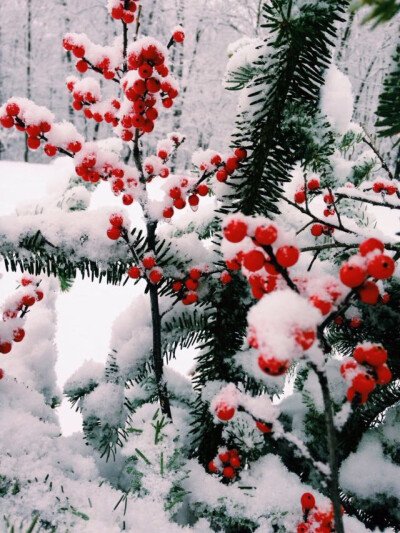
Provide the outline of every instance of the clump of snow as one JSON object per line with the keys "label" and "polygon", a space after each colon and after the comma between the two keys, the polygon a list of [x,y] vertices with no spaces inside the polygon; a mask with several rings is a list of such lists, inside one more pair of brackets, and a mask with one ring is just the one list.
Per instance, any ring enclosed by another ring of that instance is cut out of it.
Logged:
{"label": "clump of snow", "polygon": [[353,113],[353,106],[354,100],[351,83],[348,77],[339,70],[333,63],[326,72],[325,80],[325,84],[322,89],[321,94],[321,111],[326,114],[332,126],[338,133],[343,134],[349,129]]}

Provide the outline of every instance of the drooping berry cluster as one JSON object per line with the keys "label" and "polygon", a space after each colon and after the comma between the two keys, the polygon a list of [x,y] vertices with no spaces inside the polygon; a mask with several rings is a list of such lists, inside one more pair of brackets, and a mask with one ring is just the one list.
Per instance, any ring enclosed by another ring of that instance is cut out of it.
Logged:
{"label": "drooping berry cluster", "polygon": [[153,253],[149,253],[143,257],[141,266],[134,265],[129,268],[128,272],[128,276],[133,279],[138,279],[144,275],[149,279],[151,283],[156,284],[160,282],[163,278],[163,272],[161,268],[156,265],[156,260]]}
{"label": "drooping berry cluster", "polygon": [[72,94],[74,99],[73,106],[75,110],[79,111],[85,106],[90,106],[101,100],[101,90],[99,82],[95,79],[90,77],[80,80],[73,76],[69,76],[66,81],[67,87]]}
{"label": "drooping berry cluster", "polygon": [[398,187],[396,183],[387,179],[383,178],[380,178],[375,180],[372,184],[372,188],[373,192],[384,195],[388,195],[391,196],[397,193],[398,193]]}
{"label": "drooping berry cluster", "polygon": [[281,272],[296,264],[300,256],[298,248],[287,241],[291,241],[284,232],[280,232],[277,225],[269,220],[261,217],[255,219],[248,217],[239,217],[235,215],[226,219],[223,230],[225,239],[233,244],[244,243],[239,247],[227,247],[225,256],[227,268],[231,270],[237,270],[241,268],[250,283],[253,296],[258,299],[262,298],[264,294],[274,291],[278,286]]}
{"label": "drooping berry cluster", "polygon": [[227,480],[234,480],[237,475],[239,468],[242,467],[240,458],[239,453],[236,449],[221,448],[218,453],[215,459],[211,460],[208,466],[209,472],[213,474],[217,474],[221,478]]}
{"label": "drooping berry cluster", "polygon": [[3,320],[0,324],[0,353],[4,354],[8,354],[12,349],[13,342],[21,342],[25,336],[25,331],[23,327],[25,322],[25,316],[29,308],[43,299],[44,295],[43,291],[39,287],[40,283],[40,279],[32,276],[25,275],[21,281],[23,289],[8,300],[5,304],[2,316]]}
{"label": "drooping berry cluster", "polygon": [[395,263],[391,256],[384,253],[384,245],[379,239],[371,238],[362,242],[359,247],[359,253],[352,256],[340,269],[340,278],[343,284],[357,291],[362,302],[372,305],[377,304],[382,298],[377,283],[372,280],[367,280],[368,276],[377,280],[385,280],[390,278],[394,274],[395,268]]}
{"label": "drooping berry cluster", "polygon": [[366,403],[370,394],[376,387],[376,385],[383,385],[389,383],[392,378],[392,374],[386,363],[388,356],[387,352],[382,345],[365,342],[357,346],[353,353],[353,358],[349,358],[342,363],[340,371],[342,375],[350,385],[347,394],[347,399],[355,405]]}
{"label": "drooping berry cluster", "polygon": [[[334,520],[334,512],[332,503],[329,507],[321,505],[317,508],[315,497],[310,493],[304,493],[301,497],[301,502],[303,514],[303,522],[297,525],[297,533],[332,533],[335,531]],[[344,514],[344,510],[342,506],[342,514]]]}
{"label": "drooping berry cluster", "polygon": [[172,290],[177,293],[183,304],[187,306],[196,303],[198,300],[198,295],[197,291],[199,287],[200,281],[201,276],[207,272],[207,268],[194,267],[190,269],[187,277],[182,279],[176,280],[172,283]]}
{"label": "drooping berry cluster", "polygon": [[126,24],[130,24],[134,22],[135,18],[135,13],[137,10],[139,0],[129,0],[127,3],[123,0],[108,0],[108,11],[112,18],[116,20],[122,20]]}

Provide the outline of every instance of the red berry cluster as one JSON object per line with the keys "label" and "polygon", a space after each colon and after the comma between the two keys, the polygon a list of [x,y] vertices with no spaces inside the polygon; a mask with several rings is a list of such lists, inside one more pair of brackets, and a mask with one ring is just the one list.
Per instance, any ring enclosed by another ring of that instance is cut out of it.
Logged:
{"label": "red berry cluster", "polygon": [[384,179],[378,179],[373,182],[372,187],[373,192],[378,193],[390,195],[390,196],[398,193],[398,188],[396,184],[388,180]]}
{"label": "red berry cluster", "polygon": [[[296,192],[294,196],[294,201],[299,204],[303,204],[306,200],[306,196],[305,187],[301,186]],[[318,178],[313,178],[307,182],[307,190],[310,192],[314,192],[319,190],[320,186],[320,182]]]}
{"label": "red berry cluster", "polygon": [[[330,508],[324,510],[317,507],[315,497],[310,493],[304,493],[301,497],[301,502],[303,513],[303,522],[297,525],[297,533],[332,533],[335,531],[334,520],[334,514],[333,505],[331,504]],[[342,506],[342,514],[344,514],[344,510]]]}
{"label": "red berry cluster", "polygon": [[241,463],[239,454],[236,449],[229,450],[225,448],[220,450],[217,457],[209,463],[208,467],[209,471],[214,474],[218,474],[222,479],[230,480],[234,480],[237,474],[237,470],[241,467]]}
{"label": "red berry cluster", "polygon": [[108,5],[108,9],[110,16],[116,20],[122,20],[126,24],[130,24],[134,22],[135,18],[135,14],[139,0],[129,0],[126,10],[125,7],[125,0],[109,0]]}
{"label": "red berry cluster", "polygon": [[175,280],[172,284],[172,290],[177,293],[183,304],[187,306],[196,303],[198,300],[198,295],[197,291],[199,287],[200,281],[201,276],[204,274],[204,270],[196,267],[190,269],[188,277],[181,280]]}
{"label": "red berry cluster", "polygon": [[135,191],[139,183],[139,175],[136,170],[120,162],[116,154],[99,149],[95,143],[87,143],[79,156],[75,156],[75,170],[77,175],[81,177],[83,181],[97,183],[101,179],[105,181],[109,181],[111,188],[115,196],[122,195],[122,203],[127,206],[133,203]]}
{"label": "red berry cluster", "polygon": [[197,211],[200,199],[198,197],[207,195],[209,191],[208,185],[204,184],[200,184],[193,188],[187,178],[182,178],[179,184],[173,186],[169,189],[168,196],[166,199],[167,206],[164,208],[163,213],[164,218],[168,220],[171,219],[174,214],[174,208],[179,210],[184,209],[187,204],[187,202],[193,211]]}
{"label": "red berry cluster", "polygon": [[128,276],[133,279],[139,279],[142,275],[143,272],[146,272],[146,275],[150,281],[154,284],[159,283],[163,278],[163,272],[161,268],[156,266],[156,262],[155,258],[153,254],[148,254],[143,257],[142,262],[142,269],[138,266],[134,265],[128,269]]}
{"label": "red berry cluster", "polygon": [[392,374],[386,363],[388,356],[386,351],[382,345],[369,343],[358,344],[353,353],[353,359],[349,359],[342,363],[340,370],[342,375],[351,385],[347,392],[347,399],[355,405],[363,404],[367,402],[369,394],[375,389],[376,385],[383,385],[389,383],[392,378]]}
{"label": "red berry cluster", "polygon": [[104,121],[114,127],[117,127],[119,123],[119,120],[116,115],[121,106],[119,99],[109,99],[89,106],[84,108],[84,114],[87,119],[93,119],[95,122],[100,123]]}
{"label": "red berry cluster", "polygon": [[[13,342],[21,342],[25,336],[25,331],[23,328],[23,317],[29,308],[43,299],[44,295],[43,291],[39,288],[40,280],[31,276],[24,276],[21,281],[21,285],[28,288],[23,291],[21,295],[13,299],[11,303],[6,308],[3,313],[3,323],[0,323],[0,353],[6,354],[11,351]],[[21,312],[21,316],[17,315]]]}
{"label": "red berry cluster", "polygon": [[381,301],[387,300],[387,296],[381,297],[379,289],[375,281],[367,280],[368,276],[379,280],[384,280],[390,278],[394,273],[396,264],[391,257],[384,253],[384,245],[379,239],[371,238],[362,242],[359,247],[359,253],[352,256],[340,269],[340,278],[343,284],[357,291],[361,300],[365,303],[373,305]]}
{"label": "red berry cluster", "polygon": [[81,81],[76,78],[71,76],[67,80],[67,86],[68,90],[72,93],[74,99],[73,104],[74,109],[78,111],[82,110],[84,106],[89,106],[99,101],[101,96],[100,86],[97,80],[91,78],[87,78]]}
{"label": "red berry cluster", "polygon": [[243,267],[249,272],[248,279],[251,286],[252,293],[255,298],[261,299],[264,294],[274,291],[277,287],[280,273],[279,268],[286,269],[296,264],[300,255],[298,248],[288,244],[284,244],[278,247],[274,252],[277,264],[274,264],[265,249],[266,246],[271,246],[278,240],[278,227],[273,223],[266,219],[263,223],[249,225],[250,220],[247,220],[242,217],[239,218],[231,217],[224,226],[224,236],[229,242],[234,243],[242,242],[246,237],[250,237],[255,247],[247,251],[240,250],[233,259],[231,258],[226,261],[227,268],[231,270],[237,270]]}

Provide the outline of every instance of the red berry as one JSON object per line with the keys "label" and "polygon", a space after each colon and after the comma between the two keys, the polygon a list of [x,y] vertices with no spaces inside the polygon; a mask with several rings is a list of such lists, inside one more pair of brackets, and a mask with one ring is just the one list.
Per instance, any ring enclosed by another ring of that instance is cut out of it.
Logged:
{"label": "red berry", "polygon": [[27,142],[27,143],[30,149],[35,150],[39,148],[40,146],[40,139],[37,137],[28,137]]}
{"label": "red berry", "polygon": [[0,353],[5,354],[9,353],[10,352],[12,348],[12,344],[9,342],[1,342],[0,340]]}
{"label": "red berry", "polygon": [[167,109],[172,107],[173,103],[173,102],[172,98],[166,98],[162,100],[162,105]]}
{"label": "red berry", "polygon": [[117,213],[114,213],[110,216],[109,221],[112,226],[119,228],[123,226],[124,220],[122,215]]}
{"label": "red berry", "polygon": [[272,431],[272,424],[268,423],[264,423],[260,421],[256,421],[256,426],[259,430],[261,432],[265,434],[273,432]]}
{"label": "red berry", "polygon": [[383,244],[380,240],[373,238],[369,238],[361,243],[359,246],[360,255],[365,256],[369,253],[377,249],[378,249],[382,254],[384,250],[384,246]]}
{"label": "red berry", "polygon": [[353,353],[353,356],[356,361],[361,364],[363,364],[366,360],[366,355],[367,349],[364,345],[360,345],[356,347]]}
{"label": "red berry", "polygon": [[221,273],[220,280],[223,284],[227,284],[231,282],[232,281],[232,277],[229,273],[228,271],[225,271]]}
{"label": "red berry", "polygon": [[240,161],[246,158],[247,157],[247,153],[246,149],[242,148],[236,148],[234,153],[235,153],[236,158],[240,160]]}
{"label": "red berry", "polygon": [[85,73],[88,69],[88,64],[87,62],[83,60],[79,60],[75,65],[77,70],[81,73]]}
{"label": "red berry", "polygon": [[367,272],[363,266],[349,264],[348,262],[341,267],[340,272],[340,278],[343,284],[349,287],[353,288],[358,286],[362,284],[367,276]]}
{"label": "red berry", "polygon": [[153,269],[156,264],[155,258],[151,255],[147,255],[149,256],[145,256],[142,261],[143,265],[146,269]]}
{"label": "red berry", "polygon": [[[149,92],[154,94],[155,93],[159,92],[161,88],[161,85],[159,80],[155,78],[148,78],[146,82],[146,88]],[[167,107],[164,102],[166,101],[163,101],[164,106]],[[166,99],[169,100],[171,99]]]}
{"label": "red berry", "polygon": [[35,291],[36,296],[36,300],[39,301],[41,301],[43,299],[44,295],[43,291],[42,291],[38,289],[38,290]]}
{"label": "red berry", "polygon": [[229,479],[234,479],[235,475],[235,471],[234,470],[231,466],[228,466],[223,469],[223,473],[224,477],[228,478]]}
{"label": "red berry", "polygon": [[34,296],[30,295],[26,295],[22,298],[21,302],[24,306],[28,306],[29,307],[35,304],[36,300],[36,299]]}
{"label": "red berry", "polygon": [[186,206],[186,202],[183,198],[179,198],[175,200],[173,205],[178,209],[182,209]]}
{"label": "red berry", "polygon": [[243,263],[244,267],[250,271],[253,272],[260,270],[264,266],[265,258],[264,254],[258,250],[252,250],[244,254]]}
{"label": "red berry", "polygon": [[170,197],[175,200],[181,197],[181,189],[178,187],[172,187],[174,188],[170,189],[169,194]]}
{"label": "red berry", "polygon": [[82,46],[73,46],[72,51],[75,56],[75,57],[79,58],[83,58],[85,54],[85,48]]}
{"label": "red berry", "polygon": [[25,333],[24,329],[20,328],[18,328],[13,331],[13,340],[16,342],[20,342],[24,339],[25,335]]}
{"label": "red berry", "polygon": [[228,176],[228,174],[225,169],[221,169],[216,173],[216,177],[219,182],[224,182],[227,180]]}
{"label": "red berry", "polygon": [[231,466],[236,469],[239,468],[240,468],[241,464],[239,457],[235,456],[234,456],[229,459],[229,461]]}
{"label": "red berry", "polygon": [[178,292],[183,288],[183,286],[182,282],[178,281],[175,281],[172,285],[172,287],[173,291]]}
{"label": "red berry", "polygon": [[224,451],[226,452],[220,452],[218,456],[222,463],[227,463],[229,460],[230,455],[229,455],[228,451]]}
{"label": "red berry", "polygon": [[329,205],[333,204],[334,200],[334,196],[330,194],[325,194],[323,198],[324,202]]}
{"label": "red berry", "polygon": [[373,190],[375,193],[379,193],[383,190],[385,189],[385,185],[381,182],[375,182],[373,185]]}
{"label": "red berry", "polygon": [[393,274],[395,270],[395,263],[393,259],[389,256],[382,254],[374,257],[368,262],[367,266],[368,274],[377,279],[386,279],[390,278]]}
{"label": "red berry", "polygon": [[155,284],[159,283],[163,278],[163,275],[161,269],[156,268],[156,269],[151,270],[149,276],[150,281]]}
{"label": "red berry", "polygon": [[358,391],[355,391],[354,387],[350,387],[347,392],[347,397],[348,401],[357,403],[358,405],[361,404],[365,404],[368,400],[368,394],[361,394],[356,392]]}
{"label": "red berry", "polygon": [[211,473],[216,473],[218,472],[218,468],[215,463],[214,461],[210,461],[208,465],[208,468]]}
{"label": "red berry", "polygon": [[352,385],[355,391],[361,394],[369,394],[374,390],[376,383],[374,378],[368,374],[360,373],[353,378]]}
{"label": "red berry", "polygon": [[68,144],[68,148],[71,152],[76,153],[78,153],[82,148],[82,144],[78,141],[74,141],[76,142],[71,142]]}
{"label": "red berry", "polygon": [[133,266],[129,268],[128,272],[128,276],[133,279],[137,279],[140,277],[141,273],[140,268],[137,267],[137,266]]}
{"label": "red berry", "polygon": [[41,134],[39,125],[35,125],[35,124],[33,125],[29,125],[26,127],[26,131],[29,137],[37,137]]}
{"label": "red berry", "polygon": [[376,369],[377,379],[377,383],[381,385],[382,385],[386,384],[390,382],[392,378],[392,373],[386,364],[382,365]]}
{"label": "red berry", "polygon": [[375,282],[367,280],[361,287],[358,292],[361,300],[365,303],[372,305],[375,305],[378,301],[380,296],[379,289]]}
{"label": "red berry", "polygon": [[197,188],[197,193],[201,196],[205,196],[207,195],[209,191],[209,187],[205,184],[200,184]]}
{"label": "red berry", "polygon": [[279,273],[275,266],[273,265],[269,259],[265,261],[264,268],[266,271],[266,272],[272,276],[277,276]]}
{"label": "red berry", "polygon": [[211,158],[210,163],[215,166],[217,166],[221,164],[222,160],[220,155],[218,153]]}
{"label": "red berry", "polygon": [[190,305],[197,302],[198,300],[198,294],[195,292],[188,292],[184,298],[182,299],[182,303],[185,305]]}
{"label": "red berry", "polygon": [[122,17],[124,10],[122,6],[118,6],[118,7],[113,8],[111,12],[111,16],[116,20],[120,20]]}
{"label": "red berry", "polygon": [[374,367],[379,367],[387,362],[388,356],[387,352],[383,346],[379,345],[373,345],[372,347],[366,348],[364,352],[365,356],[365,362]]}
{"label": "red berry", "polygon": [[316,333],[315,330],[308,330],[300,331],[302,330],[297,330],[295,335],[295,339],[298,344],[300,344],[303,349],[303,350],[307,350],[312,346],[315,341],[316,337]]}
{"label": "red berry", "polygon": [[191,194],[188,199],[189,205],[196,207],[199,203],[199,197],[195,194]]}
{"label": "red berry", "polygon": [[310,300],[314,306],[315,307],[320,310],[323,315],[326,315],[331,311],[332,307],[332,303],[329,301],[323,299],[318,296],[315,295],[310,297]]}
{"label": "red berry", "polygon": [[276,260],[282,267],[287,268],[292,266],[297,263],[300,255],[299,249],[294,246],[288,246],[286,245],[279,248],[276,253]]}
{"label": "red berry", "polygon": [[305,202],[306,198],[305,192],[302,190],[295,192],[294,199],[295,203],[296,203],[300,204]]}
{"label": "red berry", "polygon": [[274,357],[270,357],[260,354],[258,360],[258,364],[261,370],[267,374],[273,376],[279,376],[285,373],[288,369],[290,365],[288,360],[279,360]]}
{"label": "red berry", "polygon": [[311,228],[311,232],[313,236],[318,237],[322,235],[323,231],[323,226],[320,224],[314,224]]}
{"label": "red berry", "polygon": [[185,282],[185,284],[186,288],[191,291],[195,291],[198,287],[198,282],[190,278]]}
{"label": "red berry", "polygon": [[133,13],[129,11],[124,11],[122,17],[123,22],[126,24],[131,24],[135,19],[135,17]]}
{"label": "red berry", "polygon": [[0,368],[0,380],[3,379],[4,375],[4,370]]}
{"label": "red berry", "polygon": [[28,278],[22,278],[21,282],[22,286],[27,286],[31,284],[32,284],[32,280]]}
{"label": "red berry", "polygon": [[56,146],[53,145],[48,143],[48,144],[45,145],[44,150],[47,156],[52,157],[56,155],[58,150]]}
{"label": "red berry", "polygon": [[310,191],[312,191],[317,189],[320,187],[320,183],[318,179],[312,179],[308,182],[307,186]]}
{"label": "red berry", "polygon": [[185,35],[183,31],[176,31],[175,33],[174,31],[173,37],[174,41],[178,43],[182,43],[185,39]]}
{"label": "red berry", "polygon": [[198,281],[200,278],[202,273],[200,269],[196,268],[193,268],[189,270],[189,275],[192,280]]}
{"label": "red berry", "polygon": [[223,421],[227,421],[231,420],[234,416],[236,411],[236,408],[227,404],[223,402],[216,407],[216,415],[219,419]]}
{"label": "red berry", "polygon": [[12,102],[6,105],[6,111],[7,115],[12,116],[16,116],[20,113],[20,109],[18,105],[19,104],[13,103]]}
{"label": "red berry", "polygon": [[138,72],[141,78],[142,78],[146,79],[151,77],[153,73],[153,67],[147,63],[145,63],[139,67]]}
{"label": "red berry", "polygon": [[122,201],[124,205],[131,205],[133,203],[134,199],[132,195],[127,193],[122,196]]}
{"label": "red berry", "polygon": [[14,120],[12,116],[6,116],[1,118],[0,117],[0,122],[3,127],[8,129],[12,128],[14,124]]}
{"label": "red berry", "polygon": [[354,317],[352,317],[350,321],[350,326],[354,328],[356,328],[360,326],[362,322],[360,318],[361,317],[356,316]]}
{"label": "red berry", "polygon": [[108,238],[112,240],[116,240],[120,238],[121,234],[121,232],[119,228],[112,226],[107,230],[107,234]]}
{"label": "red berry", "polygon": [[163,214],[164,218],[168,219],[172,218],[172,217],[174,213],[173,207],[168,207],[163,210]]}
{"label": "red berry", "polygon": [[305,523],[304,522],[297,525],[297,533],[308,533],[309,531],[309,526]]}
{"label": "red berry", "polygon": [[357,367],[358,366],[356,362],[351,360],[350,361],[346,361],[346,362],[341,364],[340,371],[341,375],[344,377],[346,377],[347,372],[350,371],[355,370]]}
{"label": "red berry", "polygon": [[239,165],[238,158],[236,157],[231,157],[229,158],[228,158],[225,164],[225,170],[227,174],[231,174],[236,170],[238,169]]}
{"label": "red berry", "polygon": [[276,240],[278,235],[278,232],[275,226],[271,224],[272,225],[266,225],[258,226],[255,231],[255,238],[259,244],[264,245],[269,245],[273,244]]}
{"label": "red berry", "polygon": [[309,510],[315,507],[315,502],[316,504],[315,497],[310,493],[304,493],[301,497],[301,503],[303,510]]}
{"label": "red berry", "polygon": [[247,225],[244,221],[234,219],[227,224],[224,229],[224,237],[229,241],[235,243],[241,242],[247,234]]}

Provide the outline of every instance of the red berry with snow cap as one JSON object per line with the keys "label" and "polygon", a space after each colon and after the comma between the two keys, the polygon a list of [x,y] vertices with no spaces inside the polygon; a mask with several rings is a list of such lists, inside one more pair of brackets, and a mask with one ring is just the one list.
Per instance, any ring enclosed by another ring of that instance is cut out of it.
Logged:
{"label": "red berry with snow cap", "polygon": [[361,243],[359,246],[359,250],[361,255],[365,257],[367,254],[377,249],[378,249],[382,254],[384,250],[384,246],[383,244],[380,240],[373,238],[369,238]]}
{"label": "red berry with snow cap", "polygon": [[149,256],[145,256],[142,261],[144,268],[148,269],[152,269],[155,265],[156,263],[155,258],[151,255],[147,255]]}
{"label": "red berry with snow cap", "polygon": [[173,40],[177,43],[183,43],[185,39],[185,34],[183,31],[179,30],[173,33]]}
{"label": "red berry with snow cap", "polygon": [[349,287],[353,288],[361,285],[364,281],[367,275],[367,271],[363,266],[359,265],[346,263],[341,267],[340,272],[340,278],[343,284]]}
{"label": "red berry with snow cap", "polygon": [[128,276],[133,279],[137,279],[140,277],[141,273],[140,268],[137,267],[137,266],[133,266],[129,268],[128,272]]}
{"label": "red berry with snow cap", "polygon": [[374,257],[368,262],[367,266],[368,274],[377,279],[387,279],[391,277],[394,273],[395,269],[395,263],[393,259],[389,256],[381,254]]}
{"label": "red berry with snow cap", "polygon": [[118,240],[120,237],[121,236],[121,232],[119,228],[112,226],[107,231],[107,235],[109,239],[114,240]]}
{"label": "red berry with snow cap", "polygon": [[233,219],[225,226],[224,231],[224,237],[229,241],[233,243],[237,243],[242,241],[246,237],[247,233],[247,224],[241,220],[237,220]]}
{"label": "red berry with snow cap", "polygon": [[278,237],[278,233],[277,229],[274,225],[270,224],[271,225],[262,225],[257,227],[255,231],[255,238],[259,244],[264,245],[270,245],[274,243]]}
{"label": "red berry with snow cap", "polygon": [[296,331],[295,335],[295,339],[298,344],[304,349],[302,350],[308,350],[314,343],[316,338],[316,334],[315,330],[309,329],[311,330],[300,330]]}
{"label": "red berry with snow cap", "polygon": [[272,376],[279,376],[284,374],[288,369],[290,365],[288,360],[279,360],[274,357],[266,356],[260,354],[258,360],[258,364],[261,370],[265,373]]}
{"label": "red berry with snow cap", "polygon": [[235,407],[229,405],[224,402],[221,402],[216,408],[216,415],[219,419],[223,421],[227,421],[231,420],[234,416],[236,411]]}
{"label": "red berry with snow cap", "polygon": [[276,260],[282,267],[287,268],[292,266],[296,264],[299,258],[300,254],[299,249],[294,246],[290,246],[286,245],[279,248],[276,253]]}

